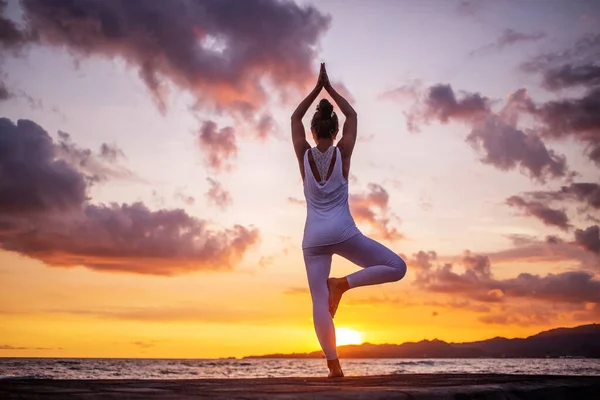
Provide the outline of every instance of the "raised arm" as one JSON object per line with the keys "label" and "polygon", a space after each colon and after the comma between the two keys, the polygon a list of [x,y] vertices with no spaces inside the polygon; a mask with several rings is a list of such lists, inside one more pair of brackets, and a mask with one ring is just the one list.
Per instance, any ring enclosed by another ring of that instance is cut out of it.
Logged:
{"label": "raised arm", "polygon": [[303,157],[306,150],[310,148],[310,146],[306,139],[306,135],[304,127],[302,123],[302,119],[310,106],[314,101],[323,87],[323,82],[322,73],[324,70],[324,64],[321,64],[321,71],[315,87],[298,106],[292,115],[291,120],[291,124],[292,140],[295,152],[299,162],[302,176],[304,179],[303,162]]}
{"label": "raised arm", "polygon": [[302,119],[310,106],[315,100],[322,88],[318,84],[299,105],[292,115],[291,120],[292,141],[294,146],[295,153],[299,160],[301,160],[305,152],[310,146],[306,139],[306,135],[304,127],[302,123]]}
{"label": "raised arm", "polygon": [[325,72],[323,85],[325,89],[330,95],[346,118],[344,124],[342,132],[342,136],[337,145],[341,153],[344,158],[350,158],[356,141],[357,133],[357,114],[356,112],[346,99],[335,90],[330,83],[326,72]]}

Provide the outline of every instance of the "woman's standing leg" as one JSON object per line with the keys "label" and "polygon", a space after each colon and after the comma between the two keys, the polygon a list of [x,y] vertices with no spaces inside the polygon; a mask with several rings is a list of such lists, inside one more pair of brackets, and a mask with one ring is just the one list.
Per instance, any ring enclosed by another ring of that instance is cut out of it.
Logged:
{"label": "woman's standing leg", "polygon": [[406,263],[401,257],[385,246],[362,234],[358,234],[347,240],[334,246],[334,252],[344,258],[363,268],[363,269],[353,273],[343,278],[332,278],[328,280],[328,284],[330,293],[330,309],[332,316],[335,315],[339,302],[343,293],[351,288],[379,284],[401,280],[405,276],[407,269]]}
{"label": "woman's standing leg", "polygon": [[303,249],[304,259],[312,302],[313,312],[313,320],[316,333],[319,342],[327,360],[330,371],[330,376],[343,376],[339,363],[336,348],[335,328],[331,314],[329,312],[329,292],[327,282],[331,267],[332,257],[332,253],[328,252],[328,246]]}

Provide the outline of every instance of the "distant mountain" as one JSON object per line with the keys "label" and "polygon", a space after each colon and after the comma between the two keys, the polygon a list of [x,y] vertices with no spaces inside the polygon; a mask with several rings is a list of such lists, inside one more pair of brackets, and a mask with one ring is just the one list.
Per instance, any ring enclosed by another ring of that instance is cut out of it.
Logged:
{"label": "distant mountain", "polygon": [[[408,342],[401,344],[372,344],[350,345],[338,347],[338,353],[341,358],[516,358],[575,357],[600,358],[600,324],[592,324],[569,328],[560,328],[541,332],[535,335],[525,338],[510,339],[499,337],[481,341],[462,343],[449,343],[438,340],[425,340],[418,342]],[[316,351],[311,353],[273,354],[258,356],[250,356],[244,358],[322,358],[322,351]]]}

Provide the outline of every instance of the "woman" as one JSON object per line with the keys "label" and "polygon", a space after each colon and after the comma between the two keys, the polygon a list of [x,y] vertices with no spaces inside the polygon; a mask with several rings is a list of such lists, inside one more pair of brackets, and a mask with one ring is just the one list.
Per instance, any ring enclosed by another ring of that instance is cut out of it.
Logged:
{"label": "woman", "polygon": [[[329,377],[344,377],[337,354],[333,319],[343,293],[352,288],[397,281],[403,278],[406,272],[406,264],[398,255],[381,244],[363,235],[356,226],[349,210],[348,199],[348,179],[352,152],[356,142],[357,128],[357,114],[350,104],[331,86],[323,63],[316,86],[297,108],[291,117],[292,138],[302,177],[307,205],[307,215],[302,246],[313,307],[313,319],[316,333],[329,367]],[[311,122],[311,130],[316,146],[312,148],[306,140],[302,119],[308,109],[323,88],[328,92],[346,118],[341,140],[333,147],[338,131],[338,120],[331,103],[325,99],[321,100]],[[329,278],[333,253],[345,258],[364,269],[341,278]]]}

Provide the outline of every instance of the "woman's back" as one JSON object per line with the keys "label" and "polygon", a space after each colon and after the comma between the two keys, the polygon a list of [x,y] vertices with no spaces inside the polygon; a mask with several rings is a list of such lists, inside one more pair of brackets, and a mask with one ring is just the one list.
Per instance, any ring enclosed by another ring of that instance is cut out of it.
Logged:
{"label": "woman's back", "polygon": [[307,215],[302,246],[304,248],[338,243],[347,239],[359,232],[351,215],[348,202],[348,181],[344,178],[342,168],[342,157],[339,149],[335,147],[335,157],[333,167],[327,179],[323,179],[322,185],[315,176],[309,160],[309,148],[304,155],[304,169],[305,173],[304,186],[304,193],[307,205]]}

